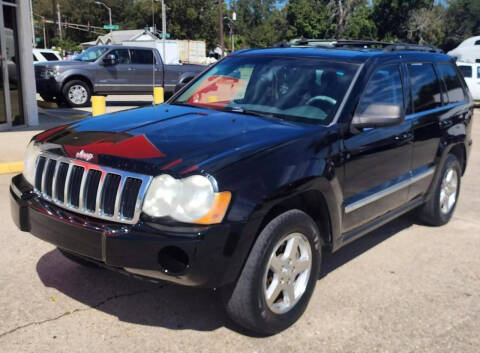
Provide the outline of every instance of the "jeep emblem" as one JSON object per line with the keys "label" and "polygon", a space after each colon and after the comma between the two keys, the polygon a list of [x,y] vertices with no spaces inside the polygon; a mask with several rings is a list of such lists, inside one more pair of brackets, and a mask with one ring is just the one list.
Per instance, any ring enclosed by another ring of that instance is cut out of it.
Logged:
{"label": "jeep emblem", "polygon": [[82,159],[86,161],[89,161],[93,159],[94,157],[95,156],[91,153],[89,153],[85,152],[82,148],[82,150],[76,153],[75,157],[78,159]]}

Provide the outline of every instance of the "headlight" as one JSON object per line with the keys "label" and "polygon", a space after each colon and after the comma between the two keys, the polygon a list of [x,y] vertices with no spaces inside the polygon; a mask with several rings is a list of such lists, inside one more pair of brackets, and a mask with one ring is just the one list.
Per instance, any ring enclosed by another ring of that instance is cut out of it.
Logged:
{"label": "headlight", "polygon": [[46,72],[46,77],[49,78],[53,78],[57,76],[61,73],[61,70],[58,68],[48,68]]}
{"label": "headlight", "polygon": [[27,147],[24,158],[23,173],[26,180],[34,187],[35,181],[36,161],[41,151],[39,147],[35,141],[31,141]]}
{"label": "headlight", "polygon": [[190,176],[184,179],[176,179],[168,175],[160,175],[153,179],[147,191],[143,206],[143,212],[152,217],[164,217],[169,216],[178,221],[187,223],[208,224],[220,223],[223,219],[228,207],[231,197],[231,192],[224,192],[216,193],[211,181],[207,177],[199,175]]}

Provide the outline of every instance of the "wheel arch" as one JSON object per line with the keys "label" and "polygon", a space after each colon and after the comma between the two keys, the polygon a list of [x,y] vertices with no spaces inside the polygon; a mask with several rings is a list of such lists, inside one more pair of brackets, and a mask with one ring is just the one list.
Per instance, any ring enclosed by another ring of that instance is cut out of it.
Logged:
{"label": "wheel arch", "polygon": [[454,145],[453,145],[448,149],[447,153],[453,154],[458,160],[460,164],[462,171],[462,176],[465,172],[466,168],[466,164],[467,152],[464,143],[458,143]]}

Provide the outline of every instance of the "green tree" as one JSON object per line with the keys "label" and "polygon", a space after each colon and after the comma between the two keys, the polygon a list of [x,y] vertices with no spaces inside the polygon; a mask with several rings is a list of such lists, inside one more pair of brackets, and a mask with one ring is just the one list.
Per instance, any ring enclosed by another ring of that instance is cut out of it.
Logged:
{"label": "green tree", "polygon": [[413,12],[422,9],[431,9],[434,3],[434,0],[373,0],[374,7],[373,19],[377,26],[379,39],[396,38],[405,41],[407,40],[407,36],[408,22]]}
{"label": "green tree", "polygon": [[373,19],[373,8],[365,6],[358,6],[353,10],[348,19],[345,25],[345,33],[344,37],[347,39],[366,40],[377,40],[377,27]]}
{"label": "green tree", "polygon": [[335,34],[335,26],[332,20],[333,15],[325,2],[326,1],[310,0],[290,0],[286,6],[286,18],[288,25],[288,29],[286,35],[287,39],[298,38],[332,38]]}

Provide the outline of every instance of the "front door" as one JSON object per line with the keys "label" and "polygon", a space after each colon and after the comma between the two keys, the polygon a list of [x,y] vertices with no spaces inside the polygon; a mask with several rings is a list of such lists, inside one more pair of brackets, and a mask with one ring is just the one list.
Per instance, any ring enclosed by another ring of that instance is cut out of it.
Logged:
{"label": "front door", "polygon": [[[345,139],[344,144],[345,152],[344,203],[344,211],[343,232],[346,233],[406,203],[408,194],[408,183],[410,176],[412,153],[412,143],[411,122],[407,120],[395,126],[380,127],[351,132]],[[357,107],[356,113],[362,113],[371,103],[404,105],[405,98],[400,67],[396,65],[388,65],[378,69],[371,77]]]}
{"label": "front door", "polygon": [[101,66],[97,71],[97,91],[102,92],[115,93],[130,92],[134,91],[133,87],[136,79],[135,77],[135,73],[132,67],[129,50],[125,48],[126,49],[114,49],[108,52],[104,56],[104,58],[110,55],[115,55],[117,62],[115,65],[109,65]]}

